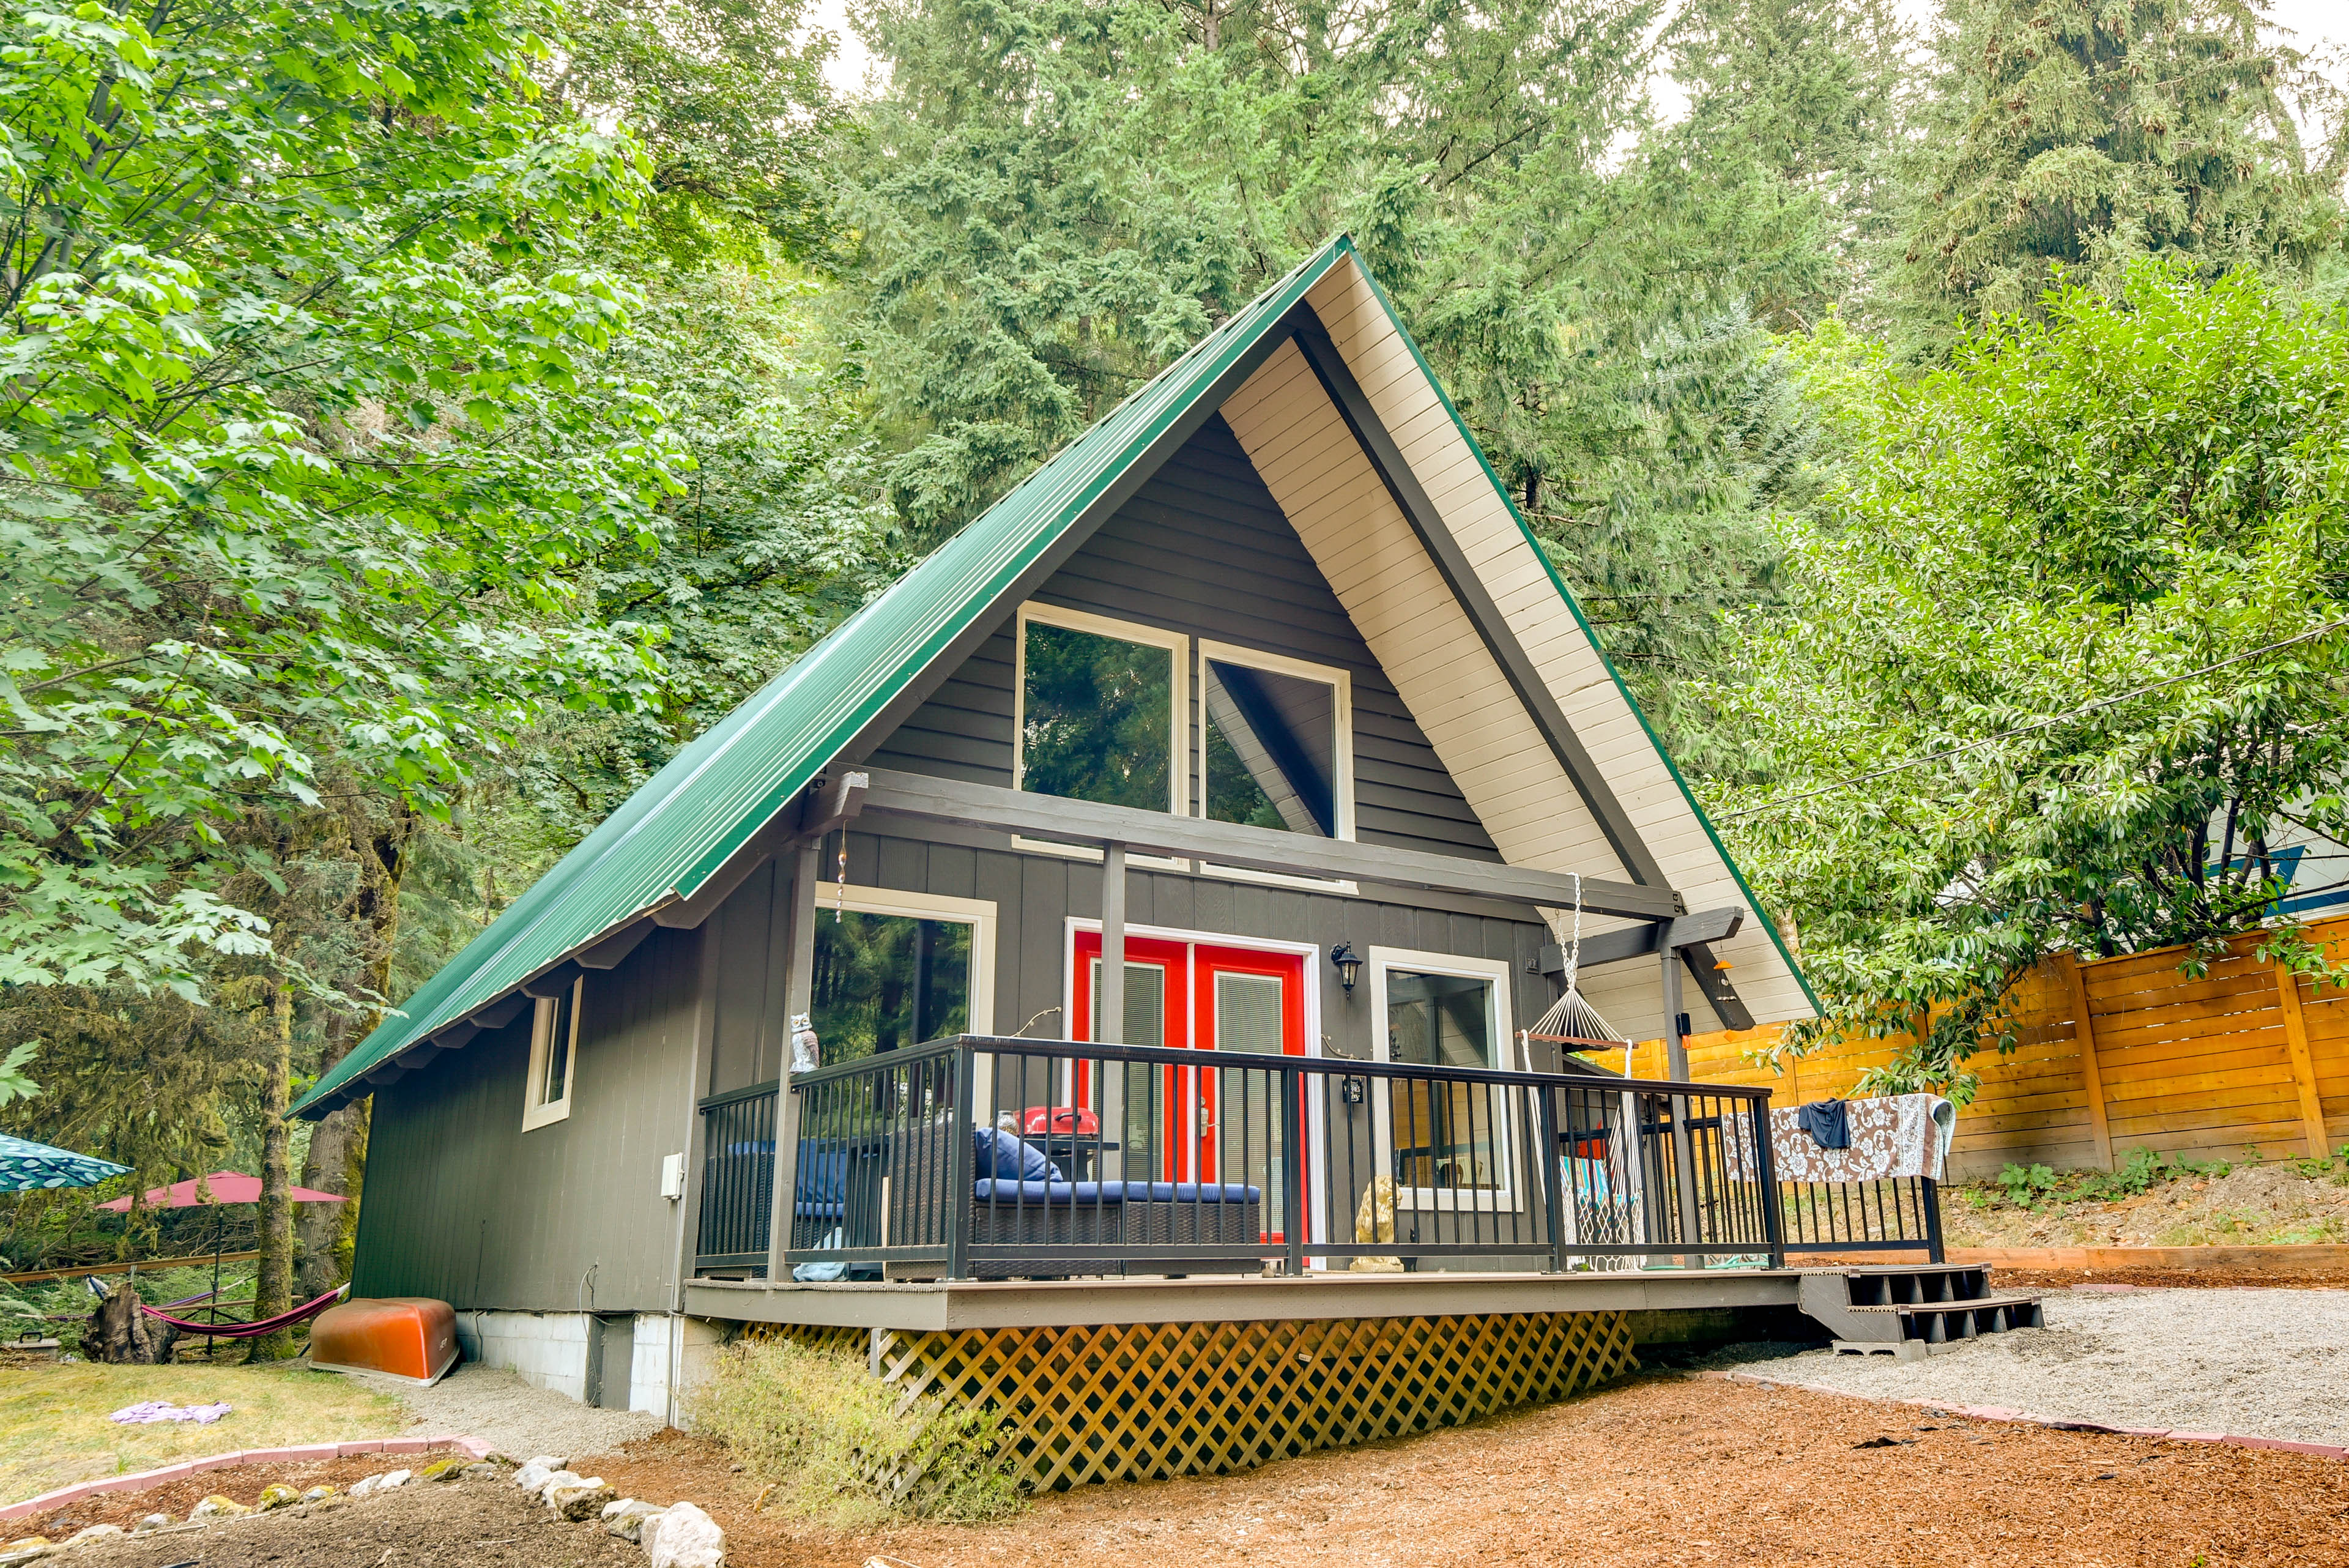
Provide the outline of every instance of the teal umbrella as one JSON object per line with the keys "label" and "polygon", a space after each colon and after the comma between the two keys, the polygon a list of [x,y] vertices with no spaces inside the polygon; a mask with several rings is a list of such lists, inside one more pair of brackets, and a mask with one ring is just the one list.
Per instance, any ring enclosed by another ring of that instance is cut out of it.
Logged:
{"label": "teal umbrella", "polygon": [[20,1138],[0,1134],[0,1191],[18,1191],[89,1186],[128,1171],[129,1167]]}

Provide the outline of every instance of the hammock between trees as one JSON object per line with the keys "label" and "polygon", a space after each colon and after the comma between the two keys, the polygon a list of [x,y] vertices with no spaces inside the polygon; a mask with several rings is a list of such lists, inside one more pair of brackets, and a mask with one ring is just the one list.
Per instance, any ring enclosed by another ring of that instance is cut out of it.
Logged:
{"label": "hammock between trees", "polygon": [[190,1334],[231,1338],[254,1337],[307,1321],[338,1300],[349,1289],[347,1283],[290,1311],[267,1319],[248,1323],[206,1324],[176,1318],[155,1307],[140,1303],[142,1313]]}

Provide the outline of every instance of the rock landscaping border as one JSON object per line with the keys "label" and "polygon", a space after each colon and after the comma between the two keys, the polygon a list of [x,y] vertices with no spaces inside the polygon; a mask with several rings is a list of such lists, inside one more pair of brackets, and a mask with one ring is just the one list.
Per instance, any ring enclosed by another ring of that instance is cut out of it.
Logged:
{"label": "rock landscaping border", "polygon": [[2349,1448],[2245,1435],[2168,1428],[2123,1427],[2074,1418],[2047,1417],[2012,1407],[1955,1405],[1930,1399],[1891,1399],[1828,1386],[1743,1371],[1704,1371],[1695,1375],[1702,1378],[1744,1383],[1765,1388],[1782,1388],[1980,1420],[2039,1427],[2053,1429],[2131,1436],[2147,1438],[2204,1443],[2296,1453],[2349,1462]]}
{"label": "rock landscaping border", "polygon": [[[516,1486],[559,1520],[595,1529],[642,1549],[648,1568],[726,1568],[726,1533],[704,1510],[682,1499],[665,1507],[621,1496],[600,1477],[582,1477],[560,1456],[539,1456],[519,1464],[503,1455],[474,1453],[469,1439],[462,1457],[444,1458],[414,1471],[403,1468],[366,1476],[344,1491],[325,1484],[302,1493],[283,1483],[265,1486],[252,1504],[214,1493],[196,1502],[183,1521],[156,1511],[127,1529],[117,1523],[92,1523],[63,1542],[37,1535],[0,1542],[0,1568],[23,1568],[47,1558],[80,1556],[78,1549],[123,1539],[166,1534],[202,1533],[285,1510],[303,1519],[314,1511],[368,1505],[368,1500],[412,1487],[469,1482]],[[349,1445],[333,1444],[285,1450],[250,1450],[241,1457],[248,1463],[338,1458]],[[361,1452],[413,1451],[421,1439],[383,1439],[357,1449]],[[204,1466],[201,1460],[171,1468],[181,1477]],[[85,1489],[86,1497],[119,1488]]]}
{"label": "rock landscaping border", "polygon": [[98,1478],[0,1508],[0,1521],[57,1509],[104,1493],[148,1490],[203,1471],[244,1464],[312,1461],[373,1453],[419,1453],[444,1448],[460,1449],[478,1460],[492,1452],[489,1443],[463,1434],[414,1438],[390,1438],[239,1450],[183,1461],[150,1470]]}

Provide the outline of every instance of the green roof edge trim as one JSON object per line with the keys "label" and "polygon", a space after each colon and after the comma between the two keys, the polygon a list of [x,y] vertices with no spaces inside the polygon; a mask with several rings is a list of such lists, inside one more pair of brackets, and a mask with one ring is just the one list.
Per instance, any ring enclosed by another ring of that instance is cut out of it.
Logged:
{"label": "green roof edge trim", "polygon": [[1747,902],[1813,1008],[1823,1016],[1826,1012],[1801,965],[1788,949],[1767,909],[1752,890],[1734,856],[1731,854],[1670,753],[1612,661],[1584,612],[1460,414],[1443,382],[1426,360],[1414,337],[1371,269],[1358,263],[1359,270],[1494,488],[1633,715]]}
{"label": "green roof edge trim", "polygon": [[[367,1091],[358,1082],[449,1026],[670,898],[690,897],[1045,552],[1231,367],[1355,246],[1339,234],[1168,365],[673,758],[317,1081],[286,1114],[316,1116]],[[746,799],[726,800],[722,783],[703,786],[744,734],[777,722],[777,711],[805,687],[813,691],[804,729],[782,720],[792,760]],[[659,857],[657,842],[638,840],[670,806],[688,814],[671,832],[691,858]],[[833,692],[813,689],[844,659],[862,657]],[[724,813],[718,825],[696,832],[696,810]],[[914,624],[897,628],[883,613],[891,608]],[[561,919],[571,906],[585,906],[574,920]]]}

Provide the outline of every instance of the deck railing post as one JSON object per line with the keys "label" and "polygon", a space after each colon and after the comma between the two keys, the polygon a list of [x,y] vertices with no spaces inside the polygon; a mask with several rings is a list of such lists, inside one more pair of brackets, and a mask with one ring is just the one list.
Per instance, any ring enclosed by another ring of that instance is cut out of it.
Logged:
{"label": "deck railing post", "polygon": [[1769,1096],[1746,1101],[1750,1130],[1754,1142],[1758,1185],[1764,1205],[1764,1231],[1772,1269],[1785,1268],[1785,1245],[1783,1202],[1775,1178],[1769,1114]]}
{"label": "deck railing post", "polygon": [[1943,1234],[1938,1195],[1938,1183],[1931,1178],[1920,1178],[1930,1262],[1938,1265],[1945,1262]]}
{"label": "deck railing post", "polygon": [[776,1042],[779,1064],[774,1125],[770,1243],[766,1276],[772,1282],[788,1278],[787,1255],[792,1247],[797,1214],[797,1168],[802,1097],[793,1086],[792,1017],[812,1011],[816,880],[820,873],[820,842],[802,843],[794,857],[791,897],[787,968],[781,992],[785,1000]]}
{"label": "deck railing post", "polygon": [[1283,1189],[1283,1222],[1286,1249],[1285,1271],[1290,1277],[1300,1277],[1304,1270],[1305,1225],[1303,1136],[1301,1137],[1301,1069],[1284,1058],[1279,1059],[1281,1118],[1280,1158]]}
{"label": "deck railing post", "polygon": [[1561,1171],[1563,1155],[1558,1134],[1555,1086],[1544,1085],[1533,1089],[1537,1108],[1537,1157],[1542,1163],[1551,1256],[1549,1272],[1562,1273],[1568,1271],[1571,1258],[1567,1251],[1569,1227],[1566,1224],[1566,1196]]}
{"label": "deck railing post", "polygon": [[957,1043],[952,1050],[954,1115],[947,1141],[949,1184],[945,1206],[947,1226],[947,1278],[954,1280],[970,1279],[968,1253],[973,1203],[975,1153],[972,1133],[975,1053],[968,1039]]}

